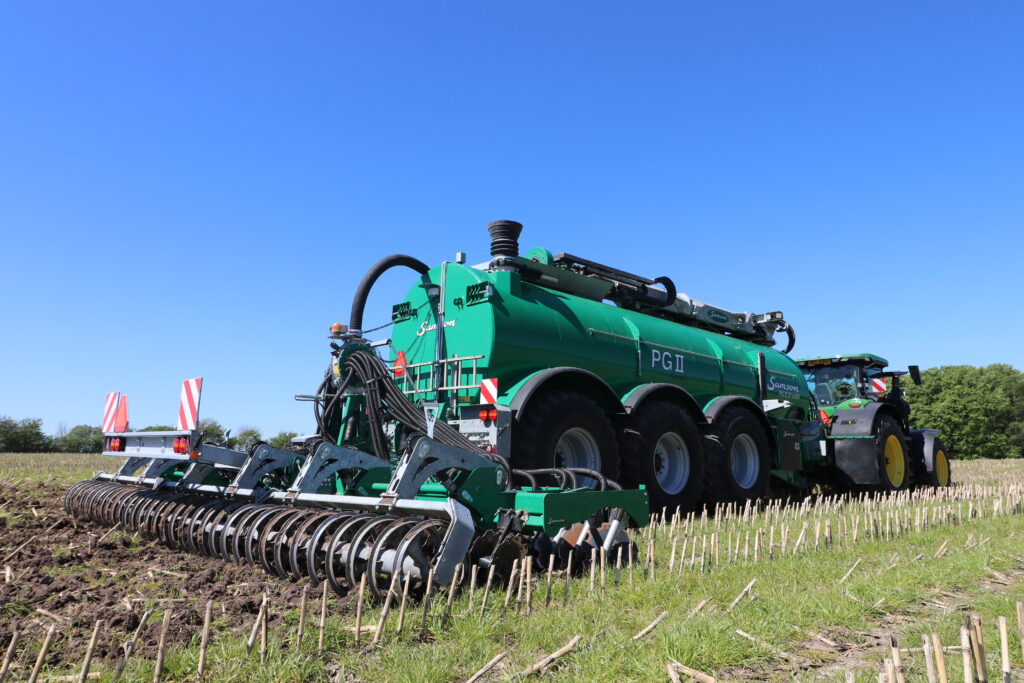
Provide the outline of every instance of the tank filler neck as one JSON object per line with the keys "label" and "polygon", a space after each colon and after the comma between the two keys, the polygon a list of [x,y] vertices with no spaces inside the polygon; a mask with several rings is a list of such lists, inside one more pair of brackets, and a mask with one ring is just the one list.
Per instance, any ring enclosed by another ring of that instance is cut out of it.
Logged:
{"label": "tank filler neck", "polygon": [[521,223],[509,220],[498,220],[490,223],[487,228],[491,238],[490,251],[492,259],[490,266],[491,270],[504,269],[514,268],[515,258],[519,256],[519,246],[518,239],[524,227]]}

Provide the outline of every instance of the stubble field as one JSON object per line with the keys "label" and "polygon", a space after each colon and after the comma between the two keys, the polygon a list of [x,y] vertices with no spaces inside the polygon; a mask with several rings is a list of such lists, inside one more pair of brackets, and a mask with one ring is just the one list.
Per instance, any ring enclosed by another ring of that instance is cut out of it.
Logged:
{"label": "stubble field", "polygon": [[[1005,617],[1005,655],[1015,678],[1024,675],[1024,639],[1019,629],[1017,601],[1024,599],[1024,463],[1009,461],[954,462],[954,488],[879,498],[818,498],[712,515],[672,516],[636,537],[640,554],[636,564],[572,579],[554,575],[550,590],[541,571],[523,591],[492,590],[484,606],[483,591],[465,588],[449,603],[441,588],[425,616],[420,604],[410,605],[400,632],[394,610],[372,644],[382,607],[366,604],[360,641],[355,643],[356,598],[329,596],[320,647],[321,593],[310,588],[302,642],[297,639],[304,585],[271,578],[258,569],[168,550],[153,540],[71,519],[60,505],[66,487],[116,463],[103,457],[0,453],[0,655],[10,652],[9,680],[28,680],[39,662],[39,680],[78,679],[94,632],[90,678],[112,680],[119,665],[125,665],[122,680],[153,680],[163,624],[167,622],[162,680],[196,680],[205,607],[212,605],[205,680],[420,681],[466,680],[497,656],[505,654],[480,680],[518,679],[543,657],[575,642],[570,652],[528,676],[554,680],[669,680],[673,674],[686,681],[688,668],[720,680],[876,680],[889,668],[892,679],[927,680],[929,664],[937,678],[941,666],[951,681],[964,680],[961,626],[977,618],[989,680],[1001,679],[1004,657],[999,617]],[[265,594],[267,601],[265,635],[253,629]],[[138,633],[126,665],[124,644]],[[38,657],[48,633],[52,633],[44,657]],[[968,648],[973,671],[979,665]]]}

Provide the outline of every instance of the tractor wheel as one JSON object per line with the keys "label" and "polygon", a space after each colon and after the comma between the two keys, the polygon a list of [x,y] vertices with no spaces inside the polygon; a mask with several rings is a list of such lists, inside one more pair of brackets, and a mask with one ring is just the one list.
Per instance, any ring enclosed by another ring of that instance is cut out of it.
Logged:
{"label": "tractor wheel", "polygon": [[933,469],[925,477],[926,482],[930,485],[936,487],[948,487],[951,483],[951,471],[949,458],[944,445],[937,437],[933,442]]}
{"label": "tractor wheel", "polygon": [[677,507],[685,511],[696,509],[702,491],[704,479],[704,465],[700,435],[691,417],[676,404],[666,401],[651,401],[642,405],[638,411],[632,414],[624,436],[622,470],[624,482],[631,486],[646,485],[652,510],[663,508],[674,511]]}
{"label": "tractor wheel", "polygon": [[704,439],[706,481],[705,498],[710,503],[754,500],[767,494],[770,472],[770,450],[768,440],[760,422],[749,410],[739,406],[729,406],[720,413]]}
{"label": "tractor wheel", "polygon": [[[532,398],[523,420],[514,425],[512,463],[515,468],[528,469],[559,467],[577,467],[597,470],[610,479],[617,480],[619,475],[619,452],[614,430],[609,419],[594,401],[580,394],[566,391],[548,391]],[[593,486],[596,482],[590,477],[578,477],[582,485]]]}
{"label": "tractor wheel", "polygon": [[878,418],[875,428],[875,444],[878,455],[879,487],[882,491],[895,491],[904,489],[908,486],[910,477],[910,464],[903,432],[897,422],[891,416],[883,415]]}

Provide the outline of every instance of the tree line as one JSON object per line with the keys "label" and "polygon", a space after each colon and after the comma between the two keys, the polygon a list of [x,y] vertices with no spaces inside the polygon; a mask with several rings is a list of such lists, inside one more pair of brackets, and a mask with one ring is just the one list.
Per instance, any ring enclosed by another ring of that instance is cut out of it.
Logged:
{"label": "tree line", "polygon": [[[62,426],[53,434],[47,434],[43,431],[41,418],[29,418],[16,420],[8,416],[0,416],[0,452],[38,453],[42,452],[97,453],[102,452],[103,436],[101,426],[79,425],[69,429]],[[245,449],[253,443],[266,440],[270,445],[280,448],[287,447],[297,432],[283,431],[265,440],[259,428],[242,426],[237,433],[231,433],[214,419],[199,420],[198,428],[206,433],[206,441],[234,448]],[[173,431],[174,427],[167,425],[151,425],[137,431]]]}
{"label": "tree line", "polygon": [[[917,387],[907,380],[903,382],[907,400],[912,406],[911,421],[914,428],[938,429],[952,456],[961,459],[1024,457],[1024,373],[1005,363],[982,367],[965,365],[937,367],[922,371],[922,384]],[[61,428],[53,435],[44,434],[41,419],[15,419],[0,416],[0,452],[100,452],[102,448],[102,432],[99,426],[77,425],[69,430]],[[199,422],[199,428],[206,431],[206,441],[243,449],[264,438],[258,428],[244,426],[232,435],[216,420],[204,419]],[[283,431],[267,440],[273,447],[286,447],[296,433]],[[173,430],[170,425],[152,425],[144,430]]]}
{"label": "tree line", "polygon": [[1007,364],[995,364],[983,367],[964,365],[936,367],[922,372],[922,384],[918,387],[907,381],[903,382],[907,401],[912,405],[911,420],[913,427],[942,430],[941,438],[953,456],[961,459],[1024,457],[1024,373]]}

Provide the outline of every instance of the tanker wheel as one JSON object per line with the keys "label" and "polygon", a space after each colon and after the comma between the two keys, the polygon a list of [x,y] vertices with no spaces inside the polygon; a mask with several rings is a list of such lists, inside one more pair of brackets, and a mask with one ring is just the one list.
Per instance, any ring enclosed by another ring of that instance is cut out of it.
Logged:
{"label": "tanker wheel", "polygon": [[711,502],[740,502],[761,498],[767,494],[770,471],[770,447],[761,422],[747,409],[736,405],[726,407],[718,416],[704,439],[705,467],[705,499]]}
{"label": "tanker wheel", "polygon": [[700,435],[691,417],[680,406],[668,401],[651,401],[645,403],[631,415],[624,439],[622,465],[623,480],[633,486],[643,484],[648,492],[652,509],[664,508],[674,511],[677,507],[685,511],[696,509],[704,483],[704,465]]}
{"label": "tanker wheel", "polygon": [[[606,477],[615,480],[619,477],[619,457],[617,440],[610,420],[593,400],[577,393],[565,391],[549,391],[533,397],[522,420],[517,424],[513,436],[512,465],[517,468],[528,469],[559,467],[580,467],[599,471]],[[592,486],[596,483],[592,478],[580,476],[578,481],[585,486]]]}
{"label": "tanker wheel", "polygon": [[890,415],[881,415],[876,422],[874,440],[878,455],[879,489],[883,491],[895,491],[907,488],[910,477],[910,463],[902,429]]}
{"label": "tanker wheel", "polygon": [[949,458],[944,445],[940,440],[936,438],[933,443],[933,470],[926,475],[926,480],[931,486],[940,487],[948,487],[951,483],[951,471]]}

